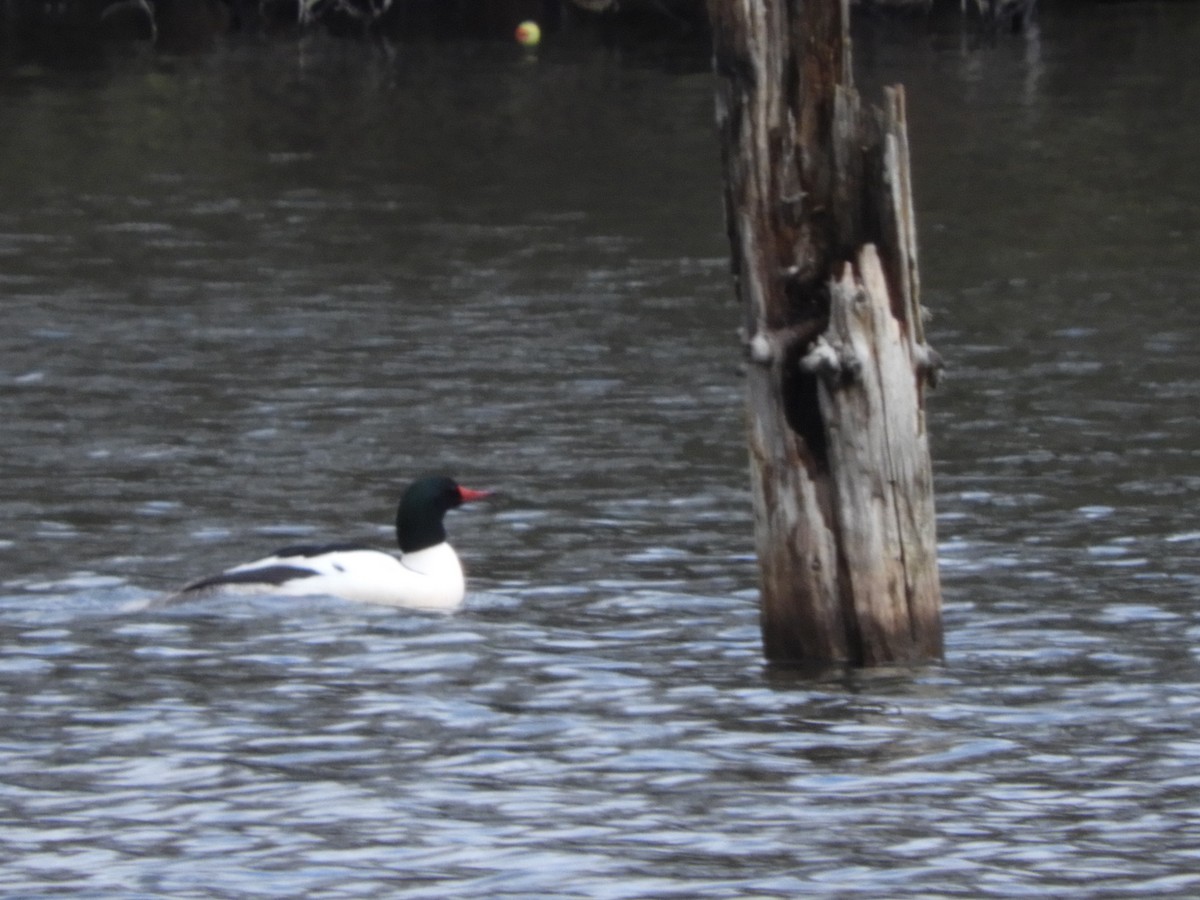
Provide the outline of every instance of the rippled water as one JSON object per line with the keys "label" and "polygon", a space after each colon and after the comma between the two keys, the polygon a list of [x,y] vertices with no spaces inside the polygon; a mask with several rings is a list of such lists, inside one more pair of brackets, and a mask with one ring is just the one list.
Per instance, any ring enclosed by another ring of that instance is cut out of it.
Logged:
{"label": "rippled water", "polygon": [[[1140,6],[1042,18],[1041,38],[970,45],[953,33],[906,28],[864,34],[857,49],[864,82],[903,79],[909,88],[930,334],[952,367],[931,405],[947,626],[945,667],[814,676],[765,668],[760,654],[737,367],[707,75],[691,66],[550,46],[534,64],[502,47],[407,48],[389,55],[338,43],[224,48],[200,59],[124,59],[83,74],[26,66],[0,75],[0,419],[3,423],[0,565],[0,888],[7,896],[398,897],[1193,896],[1200,888],[1200,620],[1200,430],[1195,419],[1200,184],[1191,175],[1198,79],[1182,66],[1198,36],[1185,8]],[[466,610],[448,617],[314,601],[214,601],[136,613],[128,608],[185,580],[302,536],[388,540],[396,492],[414,472],[441,467],[500,498],[453,514],[448,524],[471,577]]]}

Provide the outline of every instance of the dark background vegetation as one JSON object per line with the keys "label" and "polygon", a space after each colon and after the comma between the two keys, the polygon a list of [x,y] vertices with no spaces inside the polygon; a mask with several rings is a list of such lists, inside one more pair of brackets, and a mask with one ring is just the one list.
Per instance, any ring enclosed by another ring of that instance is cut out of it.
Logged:
{"label": "dark background vegetation", "polygon": [[[511,39],[515,25],[525,20],[538,21],[544,34],[587,33],[605,41],[638,40],[706,42],[708,26],[705,0],[415,0],[0,0],[0,52],[9,62],[32,56],[86,54],[112,43],[147,43],[169,52],[190,52],[204,49],[220,36],[232,34],[249,35],[296,34],[318,29],[340,35],[391,39],[422,38]],[[860,0],[854,4],[861,11],[914,16],[960,16],[971,28],[1019,30],[1032,24],[1037,0]]]}

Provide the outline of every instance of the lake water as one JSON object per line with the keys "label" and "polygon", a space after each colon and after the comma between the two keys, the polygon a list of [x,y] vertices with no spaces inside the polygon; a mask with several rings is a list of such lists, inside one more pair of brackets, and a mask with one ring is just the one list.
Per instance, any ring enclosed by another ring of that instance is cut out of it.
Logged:
{"label": "lake water", "polygon": [[[0,891],[11,897],[971,897],[1193,897],[1200,889],[1200,367],[1200,232],[1198,18],[1189,5],[1145,3],[1044,10],[1037,35],[978,41],[925,23],[867,28],[854,48],[864,92],[897,79],[907,84],[929,336],[951,367],[930,403],[947,642],[944,667],[810,677],[764,666],[760,648],[733,299],[728,277],[709,77],[702,56],[607,51],[548,39],[536,60],[509,46],[234,42],[190,59],[130,53],[78,70],[23,64],[0,72]],[[388,546],[397,492],[414,474],[434,468],[499,497],[451,514],[447,524],[470,575],[466,609],[449,617],[310,600],[222,600],[130,613],[160,591],[295,540],[362,539]]]}

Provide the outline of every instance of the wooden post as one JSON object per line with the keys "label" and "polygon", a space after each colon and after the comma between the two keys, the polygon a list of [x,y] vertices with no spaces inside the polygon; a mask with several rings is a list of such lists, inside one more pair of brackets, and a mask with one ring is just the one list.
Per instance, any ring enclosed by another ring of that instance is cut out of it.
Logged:
{"label": "wooden post", "polygon": [[709,0],[717,81],[717,113],[725,170],[727,223],[748,359],[748,434],[761,582],[764,651],[769,660],[786,663],[875,665],[940,659],[942,635],[931,471],[924,415],[924,387],[937,376],[937,358],[923,340],[903,89],[887,89],[884,110],[863,107],[852,83],[847,0]]}

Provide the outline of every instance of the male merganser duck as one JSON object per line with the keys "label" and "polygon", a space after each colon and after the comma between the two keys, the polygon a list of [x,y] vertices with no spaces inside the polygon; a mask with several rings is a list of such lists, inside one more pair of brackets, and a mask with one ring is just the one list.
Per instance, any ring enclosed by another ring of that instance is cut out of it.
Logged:
{"label": "male merganser duck", "polygon": [[465,595],[465,580],[458,556],[447,540],[443,524],[444,513],[465,503],[489,497],[489,492],[467,489],[446,476],[427,476],[412,483],[404,493],[397,509],[396,528],[401,558],[357,544],[301,545],[286,547],[262,559],[236,566],[214,576],[196,581],[166,599],[170,602],[223,593],[258,593],[294,596],[332,596],[352,601],[420,609],[451,611],[460,605]]}

